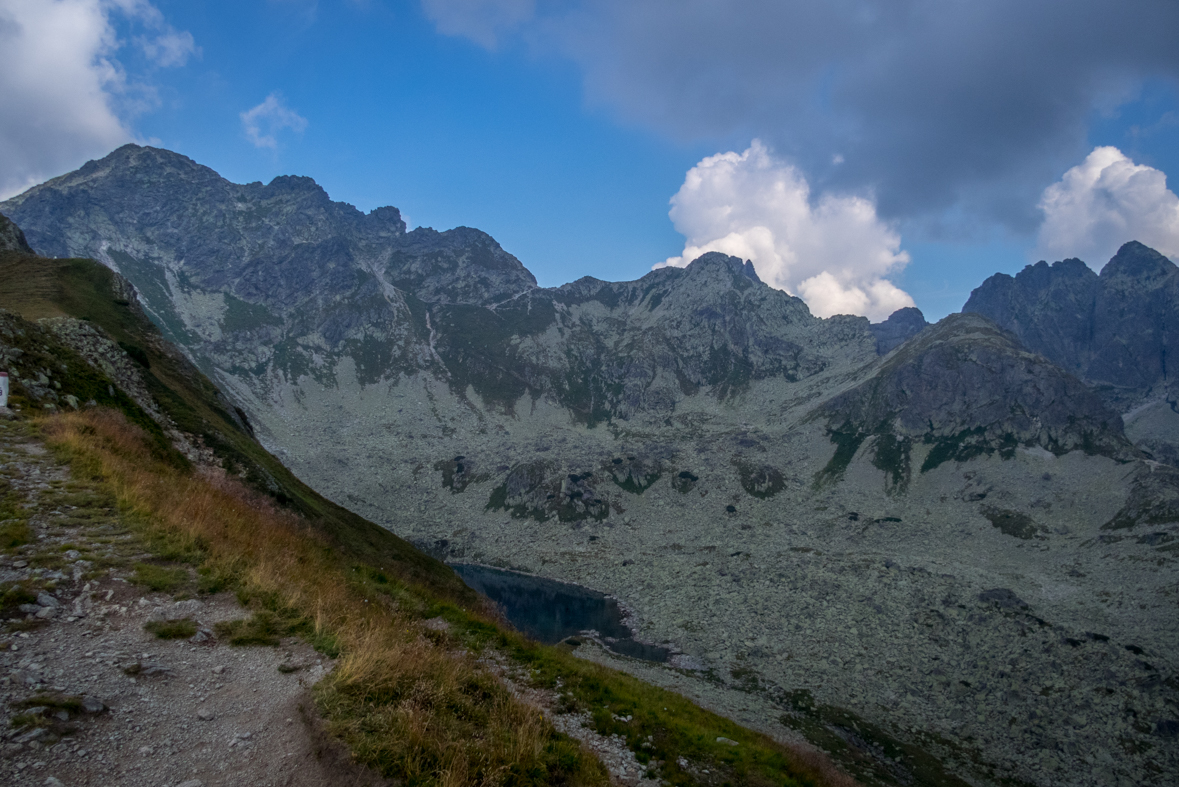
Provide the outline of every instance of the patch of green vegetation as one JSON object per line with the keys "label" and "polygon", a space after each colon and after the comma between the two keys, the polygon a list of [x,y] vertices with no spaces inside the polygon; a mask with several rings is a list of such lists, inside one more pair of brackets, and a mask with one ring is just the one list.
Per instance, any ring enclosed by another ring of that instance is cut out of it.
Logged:
{"label": "patch of green vegetation", "polygon": [[463,396],[469,385],[489,405],[511,412],[516,402],[531,390],[530,381],[536,372],[516,355],[513,339],[542,331],[555,321],[555,311],[549,301],[529,299],[524,303],[509,304],[494,311],[485,307],[455,304],[435,306],[430,313],[439,338],[436,349],[450,373],[450,386],[457,396]]}
{"label": "patch of green vegetation", "polygon": [[984,506],[981,511],[984,517],[988,519],[992,525],[1006,535],[1026,540],[1036,537],[1041,529],[1029,516],[1020,512],[1002,509],[990,506]]}
{"label": "patch of green vegetation", "polygon": [[170,568],[142,562],[134,565],[134,573],[130,579],[132,583],[146,587],[152,591],[161,592],[173,592],[188,580],[188,572],[182,568]]}
{"label": "patch of green vegetation", "polygon": [[971,755],[940,736],[919,732],[923,745],[901,741],[878,726],[845,709],[818,703],[808,690],[798,690],[784,694],[785,705],[791,710],[778,719],[783,725],[801,732],[812,744],[822,747],[854,776],[864,782],[891,785],[915,785],[921,787],[967,787],[968,783],[948,772],[937,757],[929,752],[929,745],[951,750],[967,759],[974,759]]}
{"label": "patch of green vegetation", "polygon": [[333,636],[316,628],[311,620],[292,609],[279,604],[276,599],[269,597],[260,599],[250,599],[257,608],[249,618],[226,621],[215,624],[214,630],[218,637],[227,640],[231,646],[256,646],[277,647],[283,638],[297,636],[307,641],[320,652],[333,658],[339,655],[339,644]]}
{"label": "patch of green vegetation", "polygon": [[197,628],[195,621],[186,618],[177,620],[163,621],[150,621],[143,626],[145,630],[153,634],[159,639],[169,640],[174,639],[188,639],[196,634]]}
{"label": "patch of green vegetation", "polygon": [[248,618],[220,622],[215,625],[216,634],[235,646],[278,646],[282,637],[296,633],[297,625],[268,610],[260,610]]}
{"label": "patch of green vegetation", "polygon": [[949,436],[934,438],[927,435],[924,442],[933,446],[923,463],[920,472],[924,473],[933,469],[948,461],[965,462],[982,455],[989,455],[998,451],[1001,457],[1008,459],[1013,457],[1018,443],[1013,435],[1008,434],[996,441],[987,439],[985,427],[975,427]]}
{"label": "patch of green vegetation", "polygon": [[233,589],[237,583],[237,578],[232,572],[224,568],[218,567],[202,566],[198,569],[197,592],[206,595],[214,594]]}
{"label": "patch of green vegetation", "polygon": [[[645,683],[633,677],[574,657],[566,648],[539,645],[513,633],[504,632],[472,617],[459,609],[448,606],[429,610],[446,618],[471,649],[478,650],[490,644],[527,670],[527,680],[536,686],[559,691],[558,703],[569,708],[589,710],[592,728],[603,735],[619,735],[643,764],[662,763],[650,773],[670,784],[685,787],[700,783],[702,768],[711,771],[714,778],[703,777],[709,784],[760,787],[819,784],[818,774],[768,738],[700,708],[679,695]],[[718,736],[738,742],[737,747],[717,741]],[[680,766],[681,757],[688,767]]]}
{"label": "patch of green vegetation", "polygon": [[0,551],[8,552],[18,547],[31,542],[33,537],[33,532],[27,521],[27,513],[21,506],[21,498],[19,494],[7,489],[8,483],[0,480],[0,539]]}
{"label": "patch of green vegetation", "polygon": [[19,614],[19,606],[25,604],[33,604],[36,600],[36,587],[30,583],[26,582],[10,583],[0,584],[0,617],[11,618]]}
{"label": "patch of green vegetation", "polygon": [[26,698],[11,702],[9,707],[22,710],[40,707],[53,711],[59,711],[63,710],[72,715],[82,713],[82,697],[75,695],[69,695],[53,693],[39,693]]}
{"label": "patch of green vegetation", "polygon": [[769,465],[757,465],[734,459],[733,464],[738,472],[742,488],[750,495],[759,499],[768,499],[782,491],[785,487],[785,480],[780,470]]}
{"label": "patch of green vegetation", "polygon": [[226,311],[221,321],[221,327],[224,332],[229,333],[241,331],[248,331],[271,325],[280,325],[282,322],[280,318],[270,312],[268,308],[261,304],[254,304],[244,301],[225,291],[224,296]]}
{"label": "patch of green vegetation", "polygon": [[841,478],[865,439],[870,435],[845,422],[841,428],[828,430],[828,437],[836,446],[835,453],[824,468],[817,473],[814,481],[816,487],[834,483]]}
{"label": "patch of green vegetation", "polygon": [[889,491],[902,491],[907,488],[911,474],[910,452],[911,448],[911,441],[908,437],[898,438],[890,430],[877,434],[874,445],[872,462],[874,466],[886,473]]}

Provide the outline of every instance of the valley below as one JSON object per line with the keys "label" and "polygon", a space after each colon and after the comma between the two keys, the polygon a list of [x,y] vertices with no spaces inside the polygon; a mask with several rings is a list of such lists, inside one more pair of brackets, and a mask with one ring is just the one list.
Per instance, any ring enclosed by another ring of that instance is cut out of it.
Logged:
{"label": "valley below", "polygon": [[[368,433],[316,439],[313,415],[282,420],[299,426],[274,440],[288,451],[301,433],[308,461],[289,455],[290,466],[324,492],[446,560],[487,563],[576,583],[616,596],[630,612],[639,639],[673,648],[673,663],[703,694],[753,691],[781,711],[762,727],[802,726],[808,707],[835,706],[955,764],[950,770],[974,783],[1141,783],[1143,773],[1175,773],[1174,747],[1165,736],[1175,708],[1175,553],[1170,530],[1140,534],[1101,529],[1122,507],[1128,478],[1149,466],[1030,449],[972,461],[965,472],[948,464],[914,478],[905,493],[888,493],[888,476],[863,455],[851,460],[839,490],[816,488],[812,480],[829,462],[836,448],[817,425],[754,430],[726,407],[680,415],[687,426],[573,428],[524,418],[480,437],[452,424],[471,412],[442,394],[408,386],[390,394],[454,418],[411,417],[415,434],[399,433],[391,452],[374,413],[347,419]],[[592,475],[611,502],[606,517],[567,521],[488,511],[505,457],[555,457],[567,475]],[[639,495],[626,491],[608,473],[614,458],[651,454],[674,444],[665,472]],[[781,468],[782,490],[761,499],[741,487],[742,462]],[[445,484],[445,468],[457,456],[475,480],[459,490]],[[675,489],[682,471],[696,478],[687,492]],[[651,666],[619,659],[622,668],[649,674]],[[786,399],[779,391],[760,391],[767,401]],[[1036,518],[996,512],[1026,509]],[[447,425],[463,439],[443,435]]]}

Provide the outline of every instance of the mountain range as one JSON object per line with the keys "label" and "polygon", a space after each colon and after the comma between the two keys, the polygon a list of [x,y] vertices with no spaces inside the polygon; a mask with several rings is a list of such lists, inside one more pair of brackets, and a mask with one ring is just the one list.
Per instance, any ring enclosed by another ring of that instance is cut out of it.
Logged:
{"label": "mountain range", "polygon": [[[673,648],[675,675],[754,693],[780,706],[842,708],[933,754],[970,784],[1164,784],[1179,775],[1179,622],[1174,614],[1179,498],[1179,421],[1166,368],[1177,298],[1175,264],[1139,243],[1127,243],[1099,274],[1074,259],[984,281],[959,313],[931,325],[913,308],[876,325],[853,315],[816,319],[801,300],[762,283],[749,262],[716,253],[624,283],[587,278],[543,289],[521,263],[478,229],[408,230],[395,207],[361,213],[298,176],[240,186],[171,151],[130,145],[0,204],[38,253],[51,257],[92,257],[124,276],[161,332],[219,385],[264,444],[318,492],[450,561],[489,563],[585,584],[620,598],[641,638]],[[3,229],[0,241],[19,246],[19,231]]]}

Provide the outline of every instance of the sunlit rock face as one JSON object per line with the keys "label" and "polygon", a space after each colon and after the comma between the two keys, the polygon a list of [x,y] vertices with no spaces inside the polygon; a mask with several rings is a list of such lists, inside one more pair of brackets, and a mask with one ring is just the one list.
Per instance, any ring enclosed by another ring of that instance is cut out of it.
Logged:
{"label": "sunlit rock face", "polygon": [[1139,452],[1141,423],[1163,423],[1161,410],[1129,415],[1123,402],[1162,380],[1174,267],[1144,247],[1128,246],[1099,275],[1072,261],[987,280],[962,313],[931,326],[913,309],[875,325],[860,317],[815,318],[801,300],[762,284],[742,260],[716,253],[624,283],[584,278],[558,288],[539,288],[522,264],[477,229],[407,231],[394,207],[361,214],[302,177],[241,186],[168,151],[130,146],[0,205],[42,254],[94,256],[127,276],[153,319],[245,409],[266,444],[319,491],[446,558],[515,568],[584,584],[622,599],[642,639],[674,648],[673,662],[709,668],[708,692],[729,681],[778,704],[790,725],[819,705],[837,706],[942,759],[953,773],[983,785],[1014,778],[1035,784],[1172,783],[1179,774],[1173,730],[1179,625],[1173,609],[1179,522],[1179,472]]}

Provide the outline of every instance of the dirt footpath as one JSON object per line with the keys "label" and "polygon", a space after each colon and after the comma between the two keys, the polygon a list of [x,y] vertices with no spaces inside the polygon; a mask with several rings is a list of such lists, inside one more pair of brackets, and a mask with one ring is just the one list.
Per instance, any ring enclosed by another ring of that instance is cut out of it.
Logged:
{"label": "dirt footpath", "polygon": [[[28,524],[29,542],[0,557],[0,782],[6,785],[117,785],[129,787],[210,787],[222,785],[376,785],[384,782],[356,767],[321,732],[307,691],[333,664],[301,641],[287,638],[279,647],[230,647],[214,634],[215,623],[248,616],[230,594],[183,598],[187,593],[156,592],[132,582],[149,555],[121,521],[113,502],[92,485],[70,479],[67,469],[56,464],[22,422],[0,422],[0,493],[15,502]],[[145,630],[145,624],[187,619],[197,631],[187,638],[164,640]]]}

